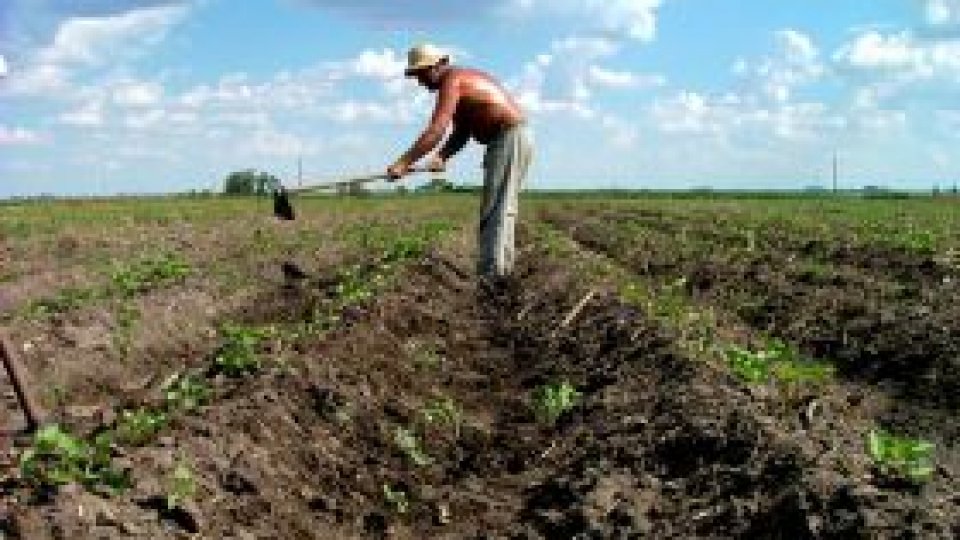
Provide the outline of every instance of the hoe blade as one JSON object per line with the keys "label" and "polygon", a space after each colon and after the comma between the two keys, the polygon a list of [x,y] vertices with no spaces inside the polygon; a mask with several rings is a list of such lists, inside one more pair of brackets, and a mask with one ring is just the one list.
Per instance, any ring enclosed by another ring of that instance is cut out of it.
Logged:
{"label": "hoe blade", "polygon": [[285,220],[295,220],[295,213],[290,201],[289,196],[285,188],[281,186],[276,189],[273,195],[274,213],[277,218]]}

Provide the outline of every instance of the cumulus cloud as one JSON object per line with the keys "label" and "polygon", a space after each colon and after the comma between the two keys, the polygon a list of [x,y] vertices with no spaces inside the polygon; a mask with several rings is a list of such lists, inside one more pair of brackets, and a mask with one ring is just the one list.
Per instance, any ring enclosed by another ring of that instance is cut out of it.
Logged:
{"label": "cumulus cloud", "polygon": [[579,21],[590,21],[593,30],[603,30],[613,32],[623,37],[646,42],[652,41],[656,34],[657,12],[664,0],[508,0],[506,9],[514,14],[521,13],[532,15],[554,14],[574,17]]}
{"label": "cumulus cloud", "polygon": [[42,139],[36,132],[19,127],[10,127],[0,124],[0,145],[27,145],[40,143]]}
{"label": "cumulus cloud", "polygon": [[733,69],[734,73],[744,78],[747,84],[758,87],[766,98],[782,103],[790,101],[796,88],[817,81],[825,73],[825,67],[820,58],[820,51],[808,35],[793,29],[784,29],[774,33],[776,54],[753,61],[741,59],[736,62]]}
{"label": "cumulus cloud", "polygon": [[5,57],[2,55],[0,55],[0,78],[6,77],[8,73],[9,69]]}
{"label": "cumulus cloud", "polygon": [[59,122],[66,125],[81,127],[96,127],[104,125],[104,108],[102,102],[98,101],[91,101],[76,109],[64,113],[59,116]]}
{"label": "cumulus cloud", "polygon": [[139,52],[142,48],[156,44],[162,40],[171,26],[182,20],[188,11],[184,6],[176,5],[140,9],[120,14],[100,17],[79,17],[68,19],[60,25],[51,44],[39,51],[38,58],[43,64],[77,64],[98,65],[122,51],[124,55]]}
{"label": "cumulus cloud", "polygon": [[148,82],[124,81],[115,86],[112,97],[115,104],[126,107],[144,107],[158,104],[161,100],[163,95],[163,88],[158,82]]}
{"label": "cumulus cloud", "polygon": [[960,0],[924,0],[925,6],[925,14],[927,23],[934,26],[949,25],[953,25],[960,24]]}
{"label": "cumulus cloud", "polygon": [[441,1],[435,0],[407,0],[402,2],[395,0],[368,0],[361,2],[354,0],[299,0],[298,4],[321,8],[359,19],[379,27],[394,28],[425,27],[441,23],[462,20],[473,20],[484,14],[484,9],[471,2]]}
{"label": "cumulus cloud", "polygon": [[[158,6],[142,8],[110,15],[80,16],[62,19],[49,42],[33,50],[22,54],[18,70],[9,74],[2,90],[4,94],[24,96],[42,96],[67,99],[77,91],[72,82],[81,70],[105,68],[136,57],[163,40],[170,28],[185,18],[188,8],[185,4],[165,2]],[[134,5],[130,2],[94,2],[85,9],[77,9],[81,13],[94,13]],[[38,5],[48,8],[66,8],[67,4],[49,2]],[[146,2],[151,5],[161,2]]]}

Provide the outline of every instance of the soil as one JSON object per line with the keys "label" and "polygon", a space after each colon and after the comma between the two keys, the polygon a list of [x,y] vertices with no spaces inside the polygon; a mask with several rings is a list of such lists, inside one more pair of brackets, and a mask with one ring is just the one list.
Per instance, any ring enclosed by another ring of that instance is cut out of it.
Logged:
{"label": "soil", "polygon": [[[675,330],[602,290],[577,313],[574,309],[590,290],[585,278],[538,249],[525,250],[514,281],[480,285],[462,279],[431,257],[405,267],[393,287],[364,304],[346,309],[335,329],[319,337],[263,345],[261,353],[274,359],[267,371],[238,379],[213,376],[214,399],[197,413],[178,416],[153,444],[118,451],[117,459],[133,473],[136,487],[121,496],[105,497],[72,486],[43,494],[29,490],[9,463],[4,484],[2,534],[12,538],[768,538],[953,538],[960,535],[957,469],[943,463],[924,488],[886,485],[863,458],[862,437],[872,425],[873,396],[839,384],[831,394],[784,397],[775,389],[751,387],[676,348]],[[228,317],[251,325],[302,321],[337,284],[332,268],[307,268],[308,279],[266,286]],[[544,385],[568,382],[582,394],[577,405],[550,422],[536,416],[534,393]],[[172,510],[164,503],[170,471],[182,461],[191,464],[197,496]],[[457,425],[426,421],[424,410],[448,397],[461,412]],[[468,269],[470,249],[463,242],[439,249],[439,258]],[[415,434],[423,454],[420,465],[400,443],[403,434]],[[73,424],[92,431],[103,419],[88,419]],[[777,289],[770,295],[793,298],[795,293]],[[906,341],[897,341],[894,350],[907,352]],[[817,415],[804,414],[817,399]],[[387,493],[405,493],[401,504]],[[156,345],[154,355],[173,353]],[[826,317],[820,329],[837,323]]]}

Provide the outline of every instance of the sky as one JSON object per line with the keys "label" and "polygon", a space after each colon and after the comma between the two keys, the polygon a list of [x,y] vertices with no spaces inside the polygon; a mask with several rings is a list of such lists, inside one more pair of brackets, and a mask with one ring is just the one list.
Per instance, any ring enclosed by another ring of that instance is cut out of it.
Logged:
{"label": "sky", "polygon": [[[424,128],[436,97],[402,76],[408,48],[416,43],[432,42],[450,53],[455,64],[486,70],[504,83],[527,112],[537,146],[527,187],[546,189],[589,188],[636,188],[794,189],[831,183],[833,154],[838,155],[840,188],[879,185],[897,189],[949,188],[960,175],[960,0],[371,0],[0,0],[0,196],[162,193],[219,188],[228,172],[256,168],[295,184],[299,159],[308,182],[383,171]],[[479,184],[483,147],[473,143],[451,163],[450,178],[458,183]]]}

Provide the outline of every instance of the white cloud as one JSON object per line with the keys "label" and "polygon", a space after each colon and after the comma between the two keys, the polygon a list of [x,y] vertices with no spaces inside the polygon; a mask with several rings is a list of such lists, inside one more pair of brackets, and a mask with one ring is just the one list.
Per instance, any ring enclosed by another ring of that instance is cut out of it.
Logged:
{"label": "white cloud", "polygon": [[113,101],[118,105],[126,107],[137,107],[152,106],[157,104],[161,101],[163,94],[163,88],[159,83],[150,82],[125,81],[116,85],[113,91]]}
{"label": "white cloud", "polygon": [[3,55],[0,55],[0,78],[7,76],[9,70],[6,59]]}
{"label": "white cloud", "polygon": [[926,6],[925,12],[926,16],[926,21],[930,24],[935,26],[946,25],[952,25],[960,23],[960,0],[925,0]]}
{"label": "white cloud", "polygon": [[166,117],[166,111],[162,109],[151,109],[140,112],[135,112],[128,114],[124,120],[124,125],[129,128],[136,130],[143,130],[152,128],[158,126]]}
{"label": "white cloud", "polygon": [[19,127],[10,127],[0,124],[0,145],[25,145],[36,144],[42,142],[42,137],[35,132]]}
{"label": "white cloud", "polygon": [[387,79],[403,77],[405,62],[395,50],[391,49],[384,49],[380,51],[366,50],[360,53],[360,55],[348,63],[352,72],[358,75],[382,79]]}
{"label": "white cloud", "polygon": [[587,76],[587,81],[591,86],[624,89],[632,89],[662,86],[666,84],[665,77],[658,75],[648,75],[625,71],[619,71],[606,69],[592,64],[588,69]]}
{"label": "white cloud", "polygon": [[102,102],[96,101],[91,101],[77,109],[61,114],[59,118],[60,123],[73,126],[82,127],[96,127],[104,125],[104,114]]}
{"label": "white cloud", "polygon": [[613,32],[623,37],[644,42],[652,41],[656,36],[657,11],[662,4],[663,0],[510,0],[505,9],[509,14],[524,13],[537,16],[552,13],[568,16],[582,22],[592,23],[593,29],[601,29]]}
{"label": "white cloud", "polygon": [[187,12],[187,7],[175,5],[141,9],[104,17],[80,17],[68,19],[61,24],[57,31],[52,44],[40,51],[39,60],[44,63],[55,64],[78,64],[97,65],[121,51],[126,55],[145,46],[154,45],[162,40],[171,26],[183,19]]}
{"label": "white cloud", "polygon": [[797,87],[814,82],[821,78],[825,72],[825,68],[820,59],[820,52],[809,36],[792,29],[785,29],[775,32],[776,54],[756,61],[738,60],[733,67],[733,73],[743,78],[753,87],[749,91],[756,89],[766,98],[779,103],[790,102]]}

